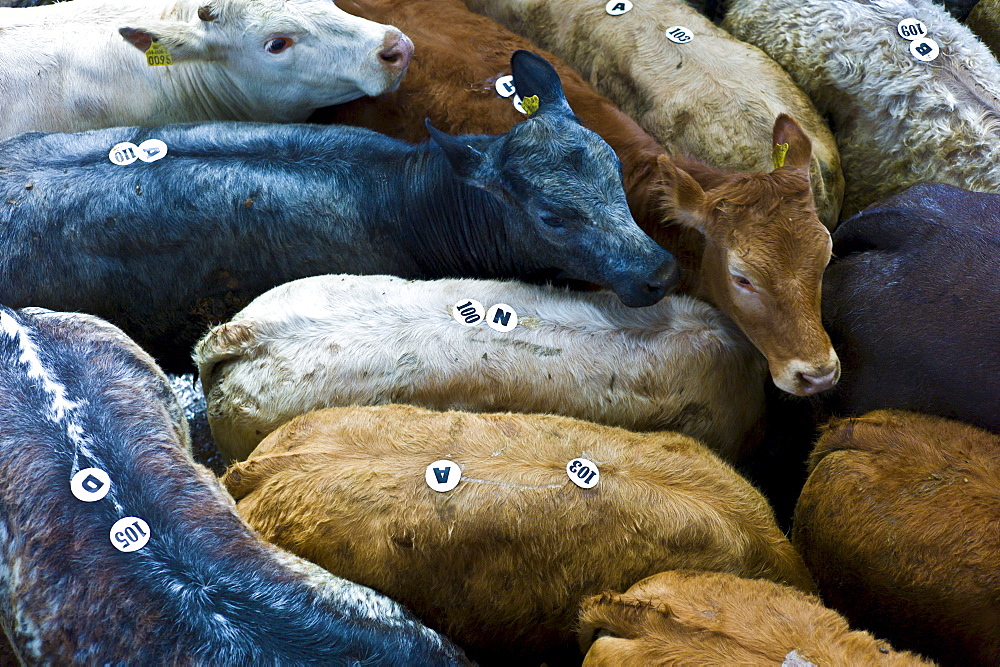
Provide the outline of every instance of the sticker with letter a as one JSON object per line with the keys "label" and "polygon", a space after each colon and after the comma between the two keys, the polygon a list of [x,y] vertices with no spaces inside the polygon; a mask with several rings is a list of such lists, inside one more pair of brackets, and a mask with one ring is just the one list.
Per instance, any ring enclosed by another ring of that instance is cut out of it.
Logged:
{"label": "sticker with letter a", "polygon": [[161,44],[157,41],[153,41],[150,46],[145,52],[148,66],[164,66],[173,64],[172,56],[168,50]]}
{"label": "sticker with letter a", "polygon": [[446,460],[438,460],[428,465],[425,471],[425,481],[430,488],[438,492],[446,492],[452,490],[459,484],[462,474],[461,468],[454,461]]}
{"label": "sticker with letter a", "polygon": [[629,0],[609,0],[605,7],[607,14],[614,16],[618,16],[629,12],[633,7],[633,3]]}

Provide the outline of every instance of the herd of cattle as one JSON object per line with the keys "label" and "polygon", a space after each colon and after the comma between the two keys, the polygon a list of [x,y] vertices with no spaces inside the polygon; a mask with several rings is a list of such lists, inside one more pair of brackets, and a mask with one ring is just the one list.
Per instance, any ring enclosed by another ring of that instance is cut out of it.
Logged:
{"label": "herd of cattle", "polygon": [[[0,0],[0,662],[262,664],[784,664],[1000,664],[1000,63],[1000,1],[859,0],[150,0]],[[228,467],[220,478],[195,461],[186,411],[166,374],[198,372],[213,442]]]}

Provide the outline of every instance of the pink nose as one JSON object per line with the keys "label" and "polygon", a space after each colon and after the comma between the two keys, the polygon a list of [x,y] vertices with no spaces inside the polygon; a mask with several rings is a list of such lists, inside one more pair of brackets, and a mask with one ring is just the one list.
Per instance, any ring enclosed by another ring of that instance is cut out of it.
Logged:
{"label": "pink nose", "polygon": [[804,395],[812,395],[830,389],[836,385],[838,378],[838,367],[834,366],[830,371],[822,375],[814,375],[801,372],[798,375],[803,384],[802,390]]}
{"label": "pink nose", "polygon": [[383,44],[383,48],[378,55],[383,64],[387,69],[405,72],[413,53],[414,48],[411,40],[405,35],[398,31],[391,31],[386,34]]}

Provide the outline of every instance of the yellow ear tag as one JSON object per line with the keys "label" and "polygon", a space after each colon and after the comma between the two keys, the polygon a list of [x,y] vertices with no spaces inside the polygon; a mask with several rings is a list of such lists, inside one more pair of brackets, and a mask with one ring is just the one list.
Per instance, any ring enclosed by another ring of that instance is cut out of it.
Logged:
{"label": "yellow ear tag", "polygon": [[524,110],[529,116],[538,110],[540,103],[537,95],[533,95],[522,99],[521,103]]}
{"label": "yellow ear tag", "polygon": [[164,66],[173,64],[172,56],[168,50],[157,41],[153,41],[150,46],[145,52],[148,66]]}
{"label": "yellow ear tag", "polygon": [[774,167],[776,169],[784,166],[785,159],[789,146],[788,142],[781,144],[775,144],[772,155]]}

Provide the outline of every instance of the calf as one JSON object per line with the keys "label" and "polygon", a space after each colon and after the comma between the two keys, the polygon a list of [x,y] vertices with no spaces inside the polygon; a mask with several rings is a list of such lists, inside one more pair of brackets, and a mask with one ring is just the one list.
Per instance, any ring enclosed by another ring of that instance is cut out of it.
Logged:
{"label": "calf", "polygon": [[583,666],[652,665],[781,665],[789,667],[815,667],[819,665],[931,665],[911,653],[894,653],[889,645],[862,631],[851,631],[843,617],[823,606],[817,598],[774,582],[758,579],[751,580],[720,572],[671,571],[657,574],[636,583],[624,593],[608,592],[584,600],[580,612],[579,642],[586,655]]}
{"label": "calf", "polygon": [[[810,180],[819,217],[830,230],[838,223],[844,183],[834,138],[810,101],[781,67],[758,49],[737,40],[681,0],[644,0],[620,16],[609,16],[602,6],[571,0],[463,0],[470,9],[486,15],[563,58],[673,153],[689,156],[717,167],[755,172],[771,171],[772,155],[763,149],[771,139],[773,120],[783,112],[796,118],[812,141]],[[690,43],[675,43],[664,34],[667,27],[684,26],[693,37]]]}
{"label": "calf", "polygon": [[[929,0],[840,0],[833,2],[802,2],[798,0],[733,0],[724,25],[737,37],[757,45],[786,68],[824,114],[829,114],[847,179],[842,216],[852,215],[869,204],[913,184],[926,181],[937,181],[973,190],[1000,191],[1000,64],[970,31]],[[940,52],[930,63],[917,60],[911,53],[911,42],[896,32],[899,21],[909,18],[921,20]]]}
{"label": "calf", "polygon": [[824,290],[825,321],[844,364],[844,381],[824,402],[837,414],[859,414],[879,408],[907,409],[959,419],[1000,433],[1000,288],[995,277],[1000,271],[1000,239],[997,234],[1000,217],[1000,195],[971,192],[945,185],[922,183],[871,207],[842,224],[834,235],[836,259],[826,271]]}
{"label": "calf", "polygon": [[[674,430],[699,439],[729,461],[742,459],[752,443],[747,440],[763,413],[764,364],[754,348],[722,314],[702,302],[683,296],[668,297],[650,308],[628,309],[607,292],[569,293],[563,290],[508,282],[464,280],[410,281],[384,276],[318,276],[284,284],[259,297],[230,322],[214,328],[194,348],[212,432],[225,457],[243,461],[264,436],[292,418],[318,408],[400,402],[436,409],[554,413],[636,430]],[[515,312],[517,327],[505,333],[492,330],[479,318],[478,326],[466,326],[453,320],[452,307],[474,298],[486,307],[503,303]]]}
{"label": "calf", "polygon": [[[517,82],[540,98],[541,109],[504,136],[449,136],[435,130],[432,143],[414,147],[362,129],[230,123],[167,126],[151,130],[121,128],[71,135],[27,134],[0,144],[0,276],[0,303],[81,310],[112,319],[171,370],[190,368],[190,348],[211,324],[226,320],[256,296],[281,282],[323,273],[390,273],[416,279],[452,276],[545,278],[555,272],[612,287],[629,306],[646,306],[662,298],[676,277],[676,262],[636,226],[629,213],[614,153],[598,136],[578,125],[564,99],[556,73],[539,57],[520,51],[511,59]],[[108,149],[120,141],[140,142],[150,137],[164,141],[170,152],[157,162],[120,166],[108,161]]]}
{"label": "calf", "polygon": [[[573,651],[574,625],[580,597],[622,587],[664,569],[685,568],[723,571],[811,588],[808,574],[776,524],[766,501],[752,486],[698,442],[676,433],[638,434],[560,416],[439,412],[396,405],[326,409],[298,417],[267,437],[248,461],[232,466],[222,480],[238,502],[238,510],[262,535],[341,576],[372,586],[411,607],[427,623],[446,632],[469,651],[480,651],[495,660],[541,660],[549,650]],[[433,491],[424,480],[433,473],[432,461],[451,460],[461,469],[461,479],[451,491]],[[594,487],[585,490],[570,481],[584,469],[570,463],[581,456],[600,468]]]}
{"label": "calf", "polygon": [[952,420],[900,411],[876,411],[860,417],[833,421],[818,442],[810,460],[811,473],[796,507],[793,538],[816,577],[823,599],[855,624],[872,630],[900,647],[918,651],[947,664],[997,664],[1000,660],[1000,538],[1000,462],[1000,436]]}
{"label": "calf", "polygon": [[0,306],[0,521],[0,624],[21,660],[31,664],[109,663],[218,664],[389,663],[401,654],[426,664],[464,664],[464,655],[446,640],[421,625],[400,606],[376,592],[338,578],[316,566],[261,541],[237,515],[231,500],[208,471],[191,463],[183,413],[155,362],[112,325],[88,315],[31,309],[16,312]]}
{"label": "calf", "polygon": [[[790,117],[782,115],[774,123],[772,141],[790,146],[784,167],[760,174],[731,173],[667,154],[648,134],[599,94],[574,71],[548,55],[555,64],[566,86],[567,96],[585,125],[602,135],[620,156],[630,206],[640,227],[677,256],[684,270],[683,287],[717,306],[741,328],[767,358],[775,384],[788,393],[808,394],[827,389],[835,383],[840,368],[820,320],[819,295],[821,274],[829,259],[829,234],[817,218],[809,183],[811,141]],[[489,19],[470,12],[459,0],[340,0],[345,9],[374,20],[390,21],[404,28],[420,53],[399,90],[382,98],[359,100],[314,116],[318,120],[364,125],[409,141],[418,141],[426,134],[421,120],[427,115],[436,124],[456,132],[504,132],[524,117],[496,93],[497,79],[508,71],[506,61],[509,52],[532,45]],[[761,154],[772,155],[771,143],[760,145]]]}
{"label": "calf", "polygon": [[[330,2],[318,0],[75,0],[48,6],[0,10],[0,96],[4,101],[4,113],[0,115],[0,140],[25,131],[69,132],[124,125],[153,125],[200,120],[303,121],[317,108],[395,89],[406,70],[413,44],[396,29],[349,15]],[[163,48],[170,55],[154,57]]]}

